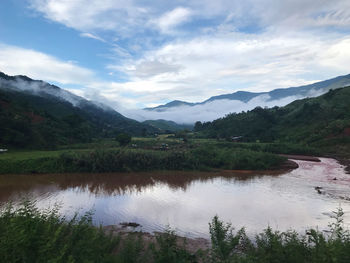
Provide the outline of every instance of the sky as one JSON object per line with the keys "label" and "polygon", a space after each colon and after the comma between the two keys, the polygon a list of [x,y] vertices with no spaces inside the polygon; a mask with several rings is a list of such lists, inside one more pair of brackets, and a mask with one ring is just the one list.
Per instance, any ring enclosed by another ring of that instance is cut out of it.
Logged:
{"label": "sky", "polygon": [[350,0],[214,0],[174,0],[170,1],[118,0],[2,0],[0,11],[0,71],[10,75],[25,75],[55,84],[85,98],[103,102],[122,112],[163,104],[176,99],[192,102],[202,101],[212,96],[243,90],[256,92],[307,84],[350,73]]}

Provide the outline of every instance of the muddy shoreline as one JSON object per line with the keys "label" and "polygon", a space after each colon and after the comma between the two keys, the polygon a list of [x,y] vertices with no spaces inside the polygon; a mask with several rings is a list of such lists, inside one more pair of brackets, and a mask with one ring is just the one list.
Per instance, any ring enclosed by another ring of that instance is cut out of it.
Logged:
{"label": "muddy shoreline", "polygon": [[313,156],[297,155],[291,155],[283,154],[279,154],[279,156],[285,157],[289,159],[298,160],[314,162],[320,162],[322,161],[318,158]]}
{"label": "muddy shoreline", "polygon": [[350,159],[339,157],[333,156],[329,156],[329,157],[337,160],[341,165],[345,166],[345,170],[347,174],[350,174]]}
{"label": "muddy shoreline", "polygon": [[[291,160],[298,160],[316,162],[321,162],[319,158],[314,156],[296,155],[278,154],[281,156],[288,158],[288,161],[294,162]],[[337,160],[341,165],[345,166],[345,170],[349,175],[350,173],[350,159],[330,154],[332,155],[326,155],[322,157],[331,158]],[[283,169],[285,164],[286,166],[288,169],[288,164],[286,163],[281,165]],[[290,162],[289,165],[293,166]],[[296,169],[297,167],[295,168],[290,168],[292,169]],[[296,164],[295,161],[294,164]]]}
{"label": "muddy shoreline", "polygon": [[[117,225],[109,225],[103,227],[103,231],[108,235],[110,234],[115,236],[119,236],[123,239],[128,237],[130,235],[140,235],[144,241],[145,245],[150,245],[148,244],[156,243],[156,235],[162,234],[162,232],[154,232],[152,233],[140,231],[135,231],[135,228],[125,227]],[[209,239],[201,238],[190,238],[176,235],[177,239],[177,243],[180,247],[184,245],[189,252],[194,253],[198,251],[199,249],[204,251],[210,248],[211,244]]]}

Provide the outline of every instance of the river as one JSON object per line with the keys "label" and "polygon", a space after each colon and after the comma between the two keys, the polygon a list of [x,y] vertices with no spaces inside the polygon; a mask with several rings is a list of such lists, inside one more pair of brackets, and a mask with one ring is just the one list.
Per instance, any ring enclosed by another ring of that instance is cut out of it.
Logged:
{"label": "river", "polygon": [[[344,223],[350,225],[350,175],[346,174],[343,167],[333,159],[320,158],[322,162],[297,161],[299,168],[291,171],[257,172],[232,171],[210,172],[166,172],[99,174],[18,175],[0,175],[0,204],[4,205],[10,201],[17,203],[24,198],[33,199],[41,210],[59,204],[61,213],[69,218],[77,211],[82,214],[90,210],[94,211],[93,219],[95,224],[114,225],[124,222],[135,222],[142,225],[136,229],[148,232],[161,231],[168,226],[176,230],[178,234],[190,237],[208,237],[208,224],[214,215],[218,215],[220,219],[231,223],[236,228],[245,227],[249,235],[254,235],[268,226],[280,230],[294,229],[301,232],[310,227],[317,227],[321,230],[326,229],[332,214],[340,205],[345,212]],[[318,192],[314,187],[320,187]]]}

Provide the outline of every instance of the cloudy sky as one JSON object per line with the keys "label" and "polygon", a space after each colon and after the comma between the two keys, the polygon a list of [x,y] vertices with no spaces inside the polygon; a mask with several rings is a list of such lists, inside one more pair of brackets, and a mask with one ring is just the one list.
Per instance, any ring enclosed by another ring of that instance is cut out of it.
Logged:
{"label": "cloudy sky", "polygon": [[36,79],[41,79],[60,86],[87,98],[106,102],[118,109],[126,108],[130,109],[154,106],[176,99],[194,102],[205,100],[211,96],[243,90],[250,91],[264,91],[310,83],[350,73],[350,0],[215,0],[175,0],[171,1],[157,0],[148,1],[140,0],[2,0],[0,11],[0,70],[10,75],[24,74]]}

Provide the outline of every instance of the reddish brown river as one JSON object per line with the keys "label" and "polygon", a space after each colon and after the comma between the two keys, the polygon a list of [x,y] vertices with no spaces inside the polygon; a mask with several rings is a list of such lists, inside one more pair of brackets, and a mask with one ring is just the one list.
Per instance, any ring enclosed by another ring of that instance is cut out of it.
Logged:
{"label": "reddish brown river", "polygon": [[[162,230],[168,225],[177,230],[180,235],[195,237],[208,237],[208,223],[216,213],[222,220],[232,223],[236,228],[245,227],[249,234],[257,233],[269,226],[279,230],[295,229],[301,232],[310,227],[317,227],[321,230],[327,228],[332,212],[341,206],[345,213],[345,224],[350,225],[350,176],[344,172],[344,168],[332,159],[321,158],[321,162],[296,161],[300,168],[288,172],[238,173],[227,171],[216,173],[190,172],[167,172],[116,174],[72,174],[50,175],[0,175],[0,203],[3,205],[10,201],[17,203],[23,197],[36,201],[38,207],[44,209],[57,203],[61,206],[61,213],[71,217],[76,211],[83,213],[90,210],[94,211],[93,219],[96,224],[110,225],[122,222],[137,222],[143,227],[137,228],[149,232]],[[314,187],[321,187],[318,192]]]}

